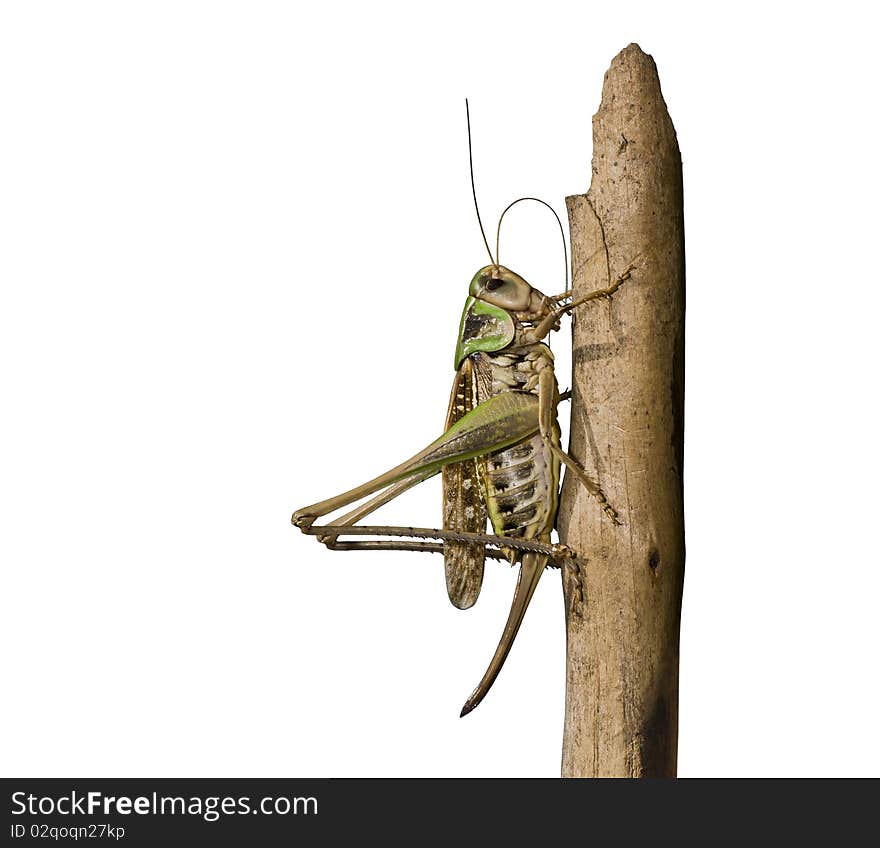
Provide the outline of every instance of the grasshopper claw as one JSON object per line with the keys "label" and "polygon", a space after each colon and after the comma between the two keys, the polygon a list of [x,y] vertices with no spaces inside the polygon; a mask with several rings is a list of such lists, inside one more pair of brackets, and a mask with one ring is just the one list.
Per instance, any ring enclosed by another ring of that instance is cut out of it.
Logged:
{"label": "grasshopper claw", "polygon": [[295,526],[304,531],[310,528],[317,516],[315,515],[300,511],[292,513],[291,523]]}
{"label": "grasshopper claw", "polygon": [[554,543],[553,548],[552,559],[556,561],[561,561],[567,559],[576,559],[576,554],[574,550],[568,546],[560,543]]}

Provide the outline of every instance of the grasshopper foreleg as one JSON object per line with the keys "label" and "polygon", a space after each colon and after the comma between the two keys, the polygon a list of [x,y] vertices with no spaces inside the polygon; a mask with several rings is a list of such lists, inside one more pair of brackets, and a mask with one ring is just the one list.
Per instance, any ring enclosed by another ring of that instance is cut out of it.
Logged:
{"label": "grasshopper foreleg", "polygon": [[[532,330],[533,337],[537,342],[546,337],[555,326],[561,317],[578,307],[592,301],[604,298],[609,299],[631,275],[636,266],[632,261],[623,272],[607,287],[599,289],[552,310]],[[554,298],[558,301],[571,296],[573,290],[569,290]]]}

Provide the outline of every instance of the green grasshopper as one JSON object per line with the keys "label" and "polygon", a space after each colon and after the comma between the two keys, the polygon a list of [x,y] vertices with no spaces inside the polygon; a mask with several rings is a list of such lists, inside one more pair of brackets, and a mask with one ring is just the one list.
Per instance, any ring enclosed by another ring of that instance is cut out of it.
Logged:
{"label": "green grasshopper", "polygon": [[[477,601],[486,557],[522,563],[507,623],[488,668],[461,711],[462,717],[473,710],[486,695],[505,661],[545,567],[549,564],[561,565],[575,556],[566,546],[550,542],[558,508],[561,464],[566,465],[615,524],[621,523],[598,484],[561,448],[556,406],[571,393],[560,395],[554,373],[554,358],[545,338],[560,327],[560,318],[582,304],[611,297],[632,272],[632,264],[611,285],[574,300],[568,285],[568,261],[566,252],[566,290],[555,296],[545,295],[498,261],[501,225],[505,212],[524,199],[550,206],[537,198],[520,198],[508,206],[499,218],[494,257],[489,247],[476,198],[469,112],[467,113],[471,184],[479,226],[491,262],[472,277],[461,320],[455,354],[455,375],[443,434],[419,453],[385,473],[349,491],[295,511],[291,523],[334,550],[394,550],[443,552],[448,596],[456,608],[467,609]],[[355,525],[362,518],[438,472],[443,474],[443,529]],[[314,520],[365,499],[371,498],[330,525],[314,526]],[[339,541],[340,535],[393,537],[389,539]],[[495,534],[485,534],[487,517]]]}

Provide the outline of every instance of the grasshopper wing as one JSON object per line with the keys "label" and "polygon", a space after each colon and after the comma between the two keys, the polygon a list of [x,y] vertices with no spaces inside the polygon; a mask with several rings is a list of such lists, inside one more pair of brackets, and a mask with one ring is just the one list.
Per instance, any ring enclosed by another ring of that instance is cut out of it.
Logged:
{"label": "grasshopper wing", "polygon": [[[476,459],[445,465],[442,470],[443,506],[443,529],[482,534],[486,529],[487,514],[483,499],[482,491]],[[448,596],[454,606],[463,610],[473,606],[478,597],[483,579],[485,548],[480,543],[444,542],[445,573]],[[455,376],[446,421],[446,430],[473,408],[477,402],[477,390],[472,359],[468,357],[463,360]]]}

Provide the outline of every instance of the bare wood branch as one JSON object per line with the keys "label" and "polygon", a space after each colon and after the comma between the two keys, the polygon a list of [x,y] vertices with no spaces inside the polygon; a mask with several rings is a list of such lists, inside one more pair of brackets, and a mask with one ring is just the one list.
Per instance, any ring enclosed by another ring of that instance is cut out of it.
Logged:
{"label": "bare wood branch", "polygon": [[562,771],[564,776],[676,776],[679,624],[685,557],[682,483],[684,386],[684,248],[681,161],[676,136],[661,93],[655,63],[634,44],[615,56],[605,77],[601,106],[593,120],[593,176],[588,194],[567,198],[571,232],[574,298],[605,286],[633,262],[632,276],[613,297],[578,308],[573,325],[571,452],[601,484],[625,526],[615,527],[571,475],[566,474],[560,511],[560,539],[579,553],[580,572],[568,568],[564,573],[567,631],[567,689]]}

